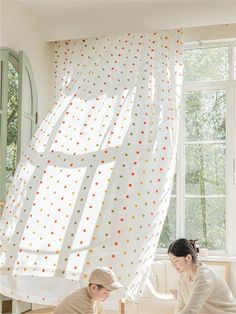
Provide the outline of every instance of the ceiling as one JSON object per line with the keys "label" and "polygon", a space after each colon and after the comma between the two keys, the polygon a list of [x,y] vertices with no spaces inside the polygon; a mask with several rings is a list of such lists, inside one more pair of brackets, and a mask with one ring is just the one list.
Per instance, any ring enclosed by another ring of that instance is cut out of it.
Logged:
{"label": "ceiling", "polygon": [[44,39],[48,41],[93,37],[126,32],[137,32],[156,31],[162,29],[184,28],[224,24],[236,23],[236,0],[226,0],[222,1],[216,0],[207,1],[200,0],[196,1],[192,0],[179,1],[159,0],[154,1],[145,0],[141,1],[129,0],[110,0],[104,1],[96,0],[92,1],[88,0],[42,0],[16,0],[32,10],[37,19]]}

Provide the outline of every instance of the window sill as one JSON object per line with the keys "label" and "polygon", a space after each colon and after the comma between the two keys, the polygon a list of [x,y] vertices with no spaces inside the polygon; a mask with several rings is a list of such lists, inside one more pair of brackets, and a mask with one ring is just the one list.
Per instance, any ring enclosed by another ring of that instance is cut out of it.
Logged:
{"label": "window sill", "polygon": [[[236,256],[224,256],[208,255],[210,256],[199,257],[199,261],[203,261],[201,262],[208,261],[218,261],[227,262],[236,263]],[[156,260],[168,260],[169,258],[167,254],[156,254],[155,259]]]}

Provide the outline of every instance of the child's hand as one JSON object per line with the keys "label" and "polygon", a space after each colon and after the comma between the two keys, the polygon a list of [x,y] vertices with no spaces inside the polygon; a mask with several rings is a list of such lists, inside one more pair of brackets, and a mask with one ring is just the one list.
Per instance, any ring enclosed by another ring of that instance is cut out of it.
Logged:
{"label": "child's hand", "polygon": [[169,291],[173,296],[175,300],[177,300],[178,290],[176,289],[169,289]]}

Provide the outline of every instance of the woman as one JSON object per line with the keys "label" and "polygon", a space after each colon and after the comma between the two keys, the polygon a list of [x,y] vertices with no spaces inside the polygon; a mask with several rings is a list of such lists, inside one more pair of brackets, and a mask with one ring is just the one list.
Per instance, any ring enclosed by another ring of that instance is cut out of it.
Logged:
{"label": "woman", "polygon": [[182,314],[196,314],[200,313],[203,314],[212,313],[217,314],[236,313],[236,301],[227,285],[221,276],[217,274],[214,270],[197,261],[197,252],[194,241],[188,240],[183,238],[175,241],[168,247],[168,254],[172,265],[180,275],[178,286],[177,300],[176,304],[175,313]]}

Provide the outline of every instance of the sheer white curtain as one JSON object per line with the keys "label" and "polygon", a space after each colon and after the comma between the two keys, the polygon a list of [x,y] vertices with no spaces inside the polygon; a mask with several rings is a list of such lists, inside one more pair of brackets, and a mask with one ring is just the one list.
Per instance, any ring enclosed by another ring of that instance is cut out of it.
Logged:
{"label": "sheer white curtain", "polygon": [[88,277],[93,268],[100,265],[105,265],[112,268],[120,281],[126,285],[126,295],[134,299],[138,299],[156,250],[157,244],[169,203],[175,162],[182,77],[182,34],[180,30],[138,34],[125,34],[102,38],[59,42],[55,43],[55,71],[56,103],[39,128],[22,158],[18,167],[6,202],[1,225],[1,268],[0,291],[8,296],[25,301],[49,304],[56,304],[65,294],[82,285],[86,285]]}

